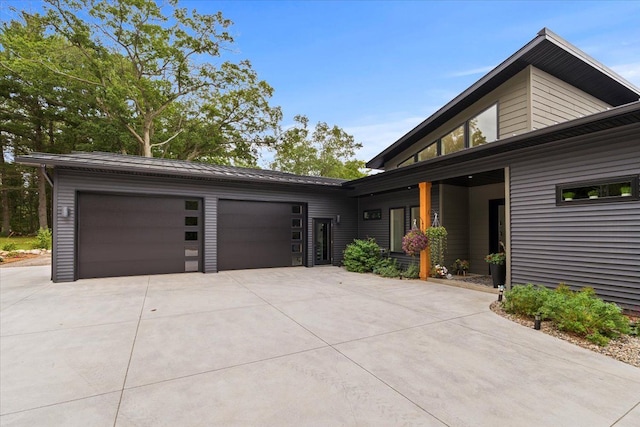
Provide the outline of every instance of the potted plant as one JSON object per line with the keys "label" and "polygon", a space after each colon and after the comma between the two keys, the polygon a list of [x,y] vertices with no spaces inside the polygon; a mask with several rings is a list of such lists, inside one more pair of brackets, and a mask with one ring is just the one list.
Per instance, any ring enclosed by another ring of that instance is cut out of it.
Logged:
{"label": "potted plant", "polygon": [[596,199],[598,198],[600,193],[599,190],[600,189],[593,189],[588,192],[589,199]]}
{"label": "potted plant", "polygon": [[[442,226],[431,226],[433,227],[428,227],[425,233],[428,238],[430,250],[430,265],[435,268],[436,265],[445,270],[444,263],[445,265],[444,259],[447,243],[447,230]],[[435,277],[440,277],[439,275]]]}
{"label": "potted plant", "polygon": [[572,201],[576,193],[569,191],[563,193],[563,199],[566,201]]}
{"label": "potted plant", "polygon": [[469,270],[469,261],[467,260],[456,259],[453,265],[452,266],[452,271],[455,271],[457,275],[461,275],[465,276],[467,271]]}
{"label": "potted plant", "polygon": [[492,253],[485,256],[485,260],[489,265],[493,283],[493,287],[497,289],[499,285],[504,285],[506,280],[506,268],[505,264],[506,256],[505,252],[500,252],[498,253]]}
{"label": "potted plant", "polygon": [[631,196],[631,186],[629,185],[624,185],[620,187],[621,195],[622,196],[624,197]]}
{"label": "potted plant", "polygon": [[417,228],[413,228],[403,237],[402,242],[402,248],[405,253],[410,256],[414,257],[427,248],[429,242],[427,236],[425,232]]}

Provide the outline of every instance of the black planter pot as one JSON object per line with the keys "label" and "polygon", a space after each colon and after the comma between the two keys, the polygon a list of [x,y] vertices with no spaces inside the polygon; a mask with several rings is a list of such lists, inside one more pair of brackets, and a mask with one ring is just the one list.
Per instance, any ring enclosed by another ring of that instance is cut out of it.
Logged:
{"label": "black planter pot", "polygon": [[506,280],[506,267],[503,263],[503,265],[494,264],[490,264],[490,272],[492,277],[493,287],[496,288],[500,285],[504,285]]}

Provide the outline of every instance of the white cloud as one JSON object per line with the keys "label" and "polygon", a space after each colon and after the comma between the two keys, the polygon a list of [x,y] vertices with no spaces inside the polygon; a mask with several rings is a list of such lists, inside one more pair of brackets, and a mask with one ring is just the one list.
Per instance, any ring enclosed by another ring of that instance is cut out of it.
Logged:
{"label": "white cloud", "polygon": [[636,86],[640,87],[640,61],[635,63],[622,64],[616,65],[611,67],[611,69],[630,82]]}
{"label": "white cloud", "polygon": [[493,66],[485,66],[461,71],[452,73],[451,76],[454,77],[461,77],[480,74],[485,74],[492,70],[492,69],[496,67],[492,65]]}
{"label": "white cloud", "polygon": [[399,117],[395,114],[385,120],[384,118],[377,121],[369,119],[363,120],[363,123],[357,123],[343,127],[346,132],[354,136],[355,140],[363,144],[363,148],[356,153],[356,158],[368,161],[374,157],[396,141],[405,134],[411,130],[428,116],[411,116]]}

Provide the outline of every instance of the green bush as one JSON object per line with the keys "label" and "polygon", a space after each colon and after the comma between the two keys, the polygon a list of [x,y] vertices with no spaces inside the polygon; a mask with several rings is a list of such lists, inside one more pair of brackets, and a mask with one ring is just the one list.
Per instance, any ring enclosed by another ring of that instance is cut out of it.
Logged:
{"label": "green bush", "polygon": [[515,286],[509,291],[505,292],[505,300],[504,307],[507,312],[533,317],[536,313],[540,314],[542,319],[549,319],[558,329],[584,337],[595,344],[603,346],[608,344],[610,338],[615,338],[623,334],[628,334],[632,332],[628,318],[622,314],[621,308],[615,304],[605,302],[596,296],[595,291],[590,288],[585,288],[578,292],[571,291],[566,285],[561,284],[555,291],[539,286],[529,284],[525,286]]}
{"label": "green bush", "polygon": [[396,259],[390,258],[383,258],[377,264],[373,271],[374,273],[383,277],[393,278],[397,278],[401,276],[401,271],[399,267]]}
{"label": "green bush", "polygon": [[10,252],[15,251],[17,250],[17,246],[16,243],[10,242],[11,243],[7,243],[2,246],[2,250],[5,251]]}
{"label": "green bush", "polygon": [[514,286],[512,289],[505,292],[505,296],[504,309],[509,313],[517,314],[532,317],[540,311],[549,295],[552,291],[544,287],[528,284],[525,286]]}
{"label": "green bush", "polygon": [[628,318],[622,314],[621,308],[615,304],[605,302],[596,296],[595,291],[591,288],[585,288],[578,292],[568,292],[562,289],[553,293],[546,303],[542,310],[544,316],[552,320],[558,329],[586,337],[589,341],[602,346],[608,344],[610,338],[616,338],[623,334],[629,334],[631,330]]}
{"label": "green bush", "polygon": [[348,245],[344,251],[343,264],[348,271],[361,273],[372,272],[381,259],[381,255],[380,248],[374,238],[363,239],[357,239]]}
{"label": "green bush", "polygon": [[52,234],[50,229],[46,229],[40,228],[36,237],[36,241],[34,244],[34,249],[50,249],[52,242]]}
{"label": "green bush", "polygon": [[415,279],[419,278],[420,268],[418,264],[416,263],[410,263],[406,270],[402,272],[402,277],[409,279]]}

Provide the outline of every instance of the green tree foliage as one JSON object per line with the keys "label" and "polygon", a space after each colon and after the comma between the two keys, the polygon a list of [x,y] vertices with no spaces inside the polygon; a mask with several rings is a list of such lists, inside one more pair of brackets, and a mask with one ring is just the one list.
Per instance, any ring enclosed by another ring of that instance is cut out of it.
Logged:
{"label": "green tree foliage", "polygon": [[353,158],[357,149],[361,148],[362,144],[356,142],[353,137],[337,126],[330,127],[325,122],[319,122],[312,132],[309,128],[309,121],[307,117],[302,115],[297,115],[294,119],[296,124],[282,133],[276,146],[274,160],[269,166],[273,169],[291,173],[303,175],[331,177],[349,179],[356,179],[367,175],[361,171],[365,166],[364,162]]}
{"label": "green tree foliage", "polygon": [[[149,157],[162,154],[174,158],[214,160],[224,157],[221,152],[226,150],[226,157],[251,158],[255,146],[272,141],[261,136],[280,119],[280,109],[268,106],[273,89],[265,82],[258,80],[248,61],[237,63],[219,61],[221,54],[233,41],[227,30],[232,23],[219,12],[208,15],[178,7],[177,0],[171,0],[164,6],[153,0],[47,0],[47,19],[52,28],[79,51],[88,64],[79,72],[65,73],[54,64],[44,64],[65,74],[69,79],[83,82],[95,91],[97,106],[104,114],[127,130],[137,144],[139,154]],[[170,146],[186,130],[196,131],[192,140],[191,133]],[[233,149],[219,144],[232,139]],[[202,135],[214,136],[207,140]]]}

